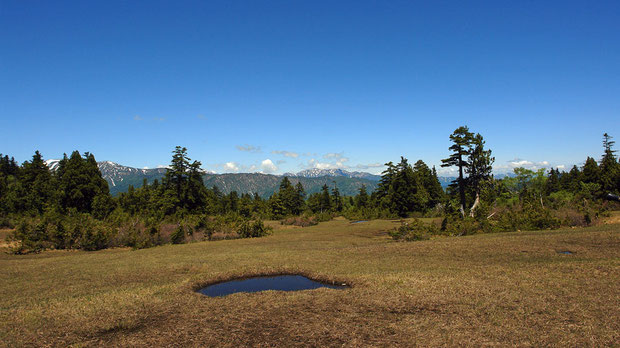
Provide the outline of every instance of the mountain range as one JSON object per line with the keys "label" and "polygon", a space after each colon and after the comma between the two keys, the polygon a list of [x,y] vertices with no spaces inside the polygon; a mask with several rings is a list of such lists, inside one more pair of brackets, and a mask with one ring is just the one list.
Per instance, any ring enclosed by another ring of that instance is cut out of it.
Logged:
{"label": "mountain range", "polygon": [[[356,195],[364,184],[370,193],[376,189],[380,176],[359,172],[349,172],[342,170],[326,170],[310,169],[294,174],[275,175],[259,173],[235,173],[217,174],[204,172],[203,177],[204,182],[207,187],[215,186],[225,194],[235,191],[239,193],[258,193],[262,198],[267,198],[277,191],[284,176],[288,176],[294,186],[300,181],[308,195],[320,191],[323,185],[327,185],[331,188],[335,184],[342,195]],[[109,161],[100,161],[98,166],[103,178],[107,181],[112,195],[127,191],[130,185],[137,187],[141,187],[145,178],[149,184],[156,180],[161,181],[166,172],[167,168],[142,169],[125,166]],[[57,169],[59,160],[47,160],[46,163],[51,170]]]}
{"label": "mountain range", "polygon": [[[363,172],[351,172],[341,169],[323,169],[313,168],[294,173],[286,173],[282,175],[277,175],[258,173],[233,173],[217,174],[204,172],[203,177],[204,182],[207,187],[215,186],[225,194],[235,191],[239,193],[258,193],[262,198],[267,198],[277,191],[283,177],[287,176],[294,186],[300,181],[308,195],[320,191],[323,185],[328,185],[331,189],[335,184],[342,195],[350,196],[358,193],[360,188],[365,185],[369,193],[377,188],[381,176]],[[166,168],[141,169],[122,165],[109,161],[102,161],[97,163],[103,177],[108,183],[112,195],[127,191],[130,185],[134,187],[141,187],[145,178],[149,184],[156,180],[161,181],[166,172]],[[450,177],[439,177],[440,184],[445,187],[456,178]],[[51,170],[55,170],[60,160],[47,160],[46,163]]]}

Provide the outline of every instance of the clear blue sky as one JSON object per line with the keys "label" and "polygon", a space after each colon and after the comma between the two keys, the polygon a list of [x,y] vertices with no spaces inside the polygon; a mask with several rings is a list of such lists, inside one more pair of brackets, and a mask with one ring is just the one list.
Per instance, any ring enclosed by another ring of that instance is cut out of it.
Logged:
{"label": "clear blue sky", "polygon": [[134,167],[153,167],[169,163],[171,150],[177,145],[188,147],[190,158],[202,161],[204,169],[218,171],[260,171],[281,173],[319,166],[380,171],[376,164],[399,160],[399,155],[437,165],[448,155],[449,133],[462,124],[483,135],[496,157],[496,170],[502,172],[520,163],[527,166],[580,164],[588,155],[600,158],[602,133],[608,132],[620,141],[620,1],[612,1],[264,1],[1,1],[0,6],[0,151],[24,162],[38,149],[47,158],[57,158],[75,149],[93,152],[98,160],[109,160]]}

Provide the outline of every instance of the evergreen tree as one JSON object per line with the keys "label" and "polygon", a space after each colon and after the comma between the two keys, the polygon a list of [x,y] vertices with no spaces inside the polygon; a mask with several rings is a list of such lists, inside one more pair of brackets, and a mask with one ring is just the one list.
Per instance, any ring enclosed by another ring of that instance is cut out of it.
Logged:
{"label": "evergreen tree", "polygon": [[546,195],[548,195],[552,193],[557,192],[560,190],[560,175],[559,170],[555,169],[554,171],[553,167],[549,172],[548,178],[546,182],[545,191]]}
{"label": "evergreen tree", "polygon": [[206,204],[207,196],[206,188],[202,179],[201,162],[197,161],[190,162],[191,160],[187,154],[186,147],[176,146],[172,157],[171,164],[167,170],[163,180],[163,183],[167,192],[164,196],[169,205],[172,205],[173,210],[185,209],[191,212],[195,212],[204,208]]}
{"label": "evergreen tree", "polygon": [[295,194],[296,192],[295,200],[295,204],[293,212],[295,215],[299,215],[303,210],[305,201],[306,193],[301,182],[298,182],[295,187]]}
{"label": "evergreen tree", "polygon": [[26,209],[34,211],[42,214],[46,206],[52,203],[55,189],[52,182],[52,176],[39,151],[36,151],[33,156],[32,161],[23,163],[20,173],[20,178],[21,184],[25,190]]}
{"label": "evergreen tree", "polygon": [[476,134],[471,140],[469,147],[466,171],[468,175],[467,182],[469,188],[473,191],[474,203],[470,210],[470,216],[474,217],[474,212],[480,200],[481,184],[484,182],[488,182],[492,175],[492,165],[495,159],[495,158],[491,156],[491,150],[485,150],[484,146],[485,142],[480,134]]}
{"label": "evergreen tree", "polygon": [[464,173],[467,168],[467,158],[470,153],[470,147],[474,136],[469,130],[467,126],[461,126],[454,131],[449,137],[453,144],[449,149],[453,152],[448,158],[442,160],[442,167],[458,166],[459,175],[456,181],[451,184],[453,186],[457,186],[459,191],[460,205],[459,209],[463,217],[465,213],[466,199],[465,192],[466,194],[466,184],[464,176]]}
{"label": "evergreen tree", "polygon": [[331,203],[331,199],[329,191],[329,187],[325,183],[322,187],[319,201],[320,211],[321,213],[330,211],[331,209],[332,204]]}
{"label": "evergreen tree", "polygon": [[405,217],[410,212],[417,210],[421,210],[426,206],[427,200],[426,193],[421,186],[413,169],[408,163],[407,159],[401,156],[401,162],[396,166],[396,170],[390,186],[388,197],[390,210],[401,217]]}
{"label": "evergreen tree", "polygon": [[366,208],[368,204],[369,198],[365,184],[364,186],[363,184],[359,190],[359,194],[356,197],[355,202],[355,206],[359,209]]}
{"label": "evergreen tree", "polygon": [[284,177],[280,184],[278,196],[284,209],[284,215],[288,215],[292,214],[297,215],[299,211],[298,202],[297,192],[291,183],[288,177]]}
{"label": "evergreen tree", "polygon": [[343,202],[336,184],[334,181],[334,188],[332,189],[331,204],[332,209],[336,211],[337,212],[341,212],[343,209]]}
{"label": "evergreen tree", "polygon": [[605,132],[603,141],[604,153],[600,165],[600,170],[601,186],[605,191],[610,192],[620,193],[620,164],[617,160],[615,155],[616,151],[612,148],[616,141],[613,141],[611,136],[606,133]]}
{"label": "evergreen tree", "polygon": [[418,189],[418,204],[425,202],[424,210],[431,209],[444,200],[444,192],[438,179],[435,167],[431,170],[422,160],[418,160],[414,165],[414,172],[418,178],[420,189]]}
{"label": "evergreen tree", "polygon": [[58,185],[60,189],[60,200],[62,208],[75,208],[77,211],[89,213],[92,211],[92,203],[96,196],[101,195],[109,195],[108,183],[103,179],[99,170],[95,159],[93,155],[89,153],[85,153],[85,158],[82,157],[78,151],[74,151],[69,159],[65,154],[63,159],[59,163],[59,167],[57,172],[58,178]]}
{"label": "evergreen tree", "polygon": [[591,157],[587,157],[587,158],[582,170],[581,180],[585,183],[599,183],[601,180],[600,174],[600,170],[597,163],[595,159]]}

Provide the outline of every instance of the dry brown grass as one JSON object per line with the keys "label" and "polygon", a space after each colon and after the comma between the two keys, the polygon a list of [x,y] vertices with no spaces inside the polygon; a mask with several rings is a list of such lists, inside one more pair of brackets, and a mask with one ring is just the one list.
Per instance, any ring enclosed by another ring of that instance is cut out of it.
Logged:
{"label": "dry brown grass", "polygon": [[[33,255],[0,254],[0,345],[10,346],[346,346],[614,346],[619,341],[620,323],[620,224],[610,224],[587,228],[437,238],[428,241],[405,243],[393,242],[385,233],[398,222],[378,221],[356,224],[339,219],[303,228],[269,223],[276,229],[271,237],[171,245],[142,250],[114,249],[95,252],[51,251]],[[319,279],[344,281],[354,286],[347,290],[318,289],[313,291],[236,294],[220,298],[208,298],[192,291],[201,284],[252,274],[272,274],[300,272]],[[573,255],[558,254],[565,250],[573,251]]]}

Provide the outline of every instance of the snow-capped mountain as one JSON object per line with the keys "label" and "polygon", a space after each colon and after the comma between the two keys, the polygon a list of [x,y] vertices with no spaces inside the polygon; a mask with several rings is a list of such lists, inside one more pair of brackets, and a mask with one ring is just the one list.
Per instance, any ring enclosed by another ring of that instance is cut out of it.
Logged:
{"label": "snow-capped mountain", "polygon": [[[126,189],[130,185],[137,187],[142,186],[143,179],[147,179],[150,182],[157,178],[162,178],[166,171],[166,168],[142,169],[132,167],[124,166],[114,162],[108,161],[101,161],[96,163],[98,163],[98,167],[103,177],[108,183],[111,192],[115,192],[115,187],[123,182],[122,189]],[[53,171],[57,170],[60,160],[55,159],[45,160],[46,165]]]}
{"label": "snow-capped mountain", "polygon": [[46,160],[45,163],[48,167],[50,170],[55,171],[57,168],[58,170],[58,165],[60,161],[61,160],[53,159],[48,159],[50,160]]}
{"label": "snow-capped mountain", "polygon": [[125,166],[109,161],[102,161],[97,163],[103,178],[107,180],[110,186],[113,187],[124,180],[129,177],[135,178],[135,176],[149,179],[149,177],[156,176],[158,177],[166,173],[166,168],[146,169],[142,169]]}
{"label": "snow-capped mountain", "polygon": [[341,176],[351,178],[358,178],[372,180],[376,181],[380,180],[380,176],[364,172],[351,172],[341,169],[323,169],[313,168],[311,169],[303,170],[294,175],[289,173],[285,174],[285,175],[289,174],[291,176],[303,177],[310,178],[314,178],[326,176],[339,177]]}
{"label": "snow-capped mountain", "polygon": [[[203,177],[206,187],[216,186],[226,194],[234,190],[240,193],[257,193],[265,199],[278,190],[282,176],[257,173],[216,174],[212,172],[205,172]],[[102,161],[97,163],[103,177],[109,184],[110,193],[114,195],[127,191],[130,185],[134,187],[141,187],[145,178],[149,184],[156,180],[160,180],[165,176],[166,168],[148,169],[142,169],[124,166],[110,161]],[[333,180],[337,182],[342,195],[356,195],[362,185],[366,186],[368,191],[372,192],[378,184],[377,180],[360,177],[358,173],[327,171],[329,174],[313,173],[317,176],[306,177],[302,176],[290,175],[293,185],[300,181],[308,194],[319,192],[324,184],[332,185]],[[47,160],[46,163],[50,169],[54,170],[58,169],[59,160]]]}

